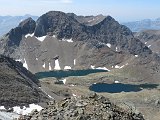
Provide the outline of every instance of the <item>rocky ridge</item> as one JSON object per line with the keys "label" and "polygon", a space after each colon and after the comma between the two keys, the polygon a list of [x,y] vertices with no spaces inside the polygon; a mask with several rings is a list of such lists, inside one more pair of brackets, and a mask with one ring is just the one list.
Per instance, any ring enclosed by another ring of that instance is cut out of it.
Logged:
{"label": "rocky ridge", "polygon": [[144,120],[144,119],[141,113],[134,113],[131,109],[127,108],[121,108],[115,105],[106,98],[102,96],[98,96],[97,94],[93,93],[89,94],[91,95],[86,96],[82,96],[78,98],[74,97],[70,98],[67,98],[59,102],[52,101],[48,103],[48,107],[38,112],[36,110],[27,116],[22,116],[18,119],[21,120],[41,120],[45,119],[50,120],[54,119],[55,120]]}
{"label": "rocky ridge", "polygon": [[39,88],[39,82],[35,76],[25,68],[22,65],[22,63],[14,61],[13,59],[6,57],[1,55],[0,58],[0,106],[3,106],[7,108],[17,106],[26,106],[32,103],[37,103],[42,102],[47,100],[48,98]]}
{"label": "rocky ridge", "polygon": [[160,43],[160,31],[158,30],[143,30],[145,31],[141,31],[134,34],[135,37],[139,39],[144,43],[147,45],[145,46],[147,46],[153,51],[151,52],[158,53],[158,55],[160,51],[159,47]]}

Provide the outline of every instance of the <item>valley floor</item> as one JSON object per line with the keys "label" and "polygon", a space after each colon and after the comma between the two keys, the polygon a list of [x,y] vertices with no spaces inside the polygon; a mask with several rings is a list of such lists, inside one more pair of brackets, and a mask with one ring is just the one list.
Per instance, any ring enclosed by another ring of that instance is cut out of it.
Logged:
{"label": "valley floor", "polygon": [[[44,78],[40,80],[41,82],[41,88],[50,96],[56,99],[57,100],[63,99],[65,97],[74,96],[74,97],[82,95],[85,95],[91,92],[89,89],[90,84],[91,85],[99,82],[112,83],[117,79],[121,82],[123,83],[124,82],[125,84],[125,81],[121,81],[121,79],[116,76],[114,76],[109,73],[110,74],[104,73],[98,73],[94,74],[91,74],[86,76],[78,77],[67,77],[66,79],[66,83],[64,84],[56,84],[54,83],[58,80],[55,78]],[[144,89],[138,92],[131,92],[111,93],[98,93],[108,98],[119,106],[124,108],[125,109],[130,110],[130,109],[134,112],[141,112],[144,116],[145,120],[158,120],[160,117],[160,87],[158,86],[157,88],[151,89]],[[128,82],[126,83],[131,83],[132,85],[132,82]],[[135,84],[139,84],[138,82]]]}

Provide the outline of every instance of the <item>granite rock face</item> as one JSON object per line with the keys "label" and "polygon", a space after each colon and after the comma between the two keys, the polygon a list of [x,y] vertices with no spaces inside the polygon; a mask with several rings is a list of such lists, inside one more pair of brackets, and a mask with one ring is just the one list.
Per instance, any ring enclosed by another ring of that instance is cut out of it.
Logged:
{"label": "granite rock face", "polygon": [[23,116],[18,120],[45,120],[43,119],[52,120],[95,120],[144,120],[144,119],[141,113],[135,114],[137,113],[132,112],[132,110],[129,110],[121,108],[115,105],[106,98],[102,96],[98,96],[98,95],[93,93],[87,96],[82,96],[79,98],[67,98],[59,102],[52,101],[48,103],[48,107],[38,112],[36,110],[27,116]]}

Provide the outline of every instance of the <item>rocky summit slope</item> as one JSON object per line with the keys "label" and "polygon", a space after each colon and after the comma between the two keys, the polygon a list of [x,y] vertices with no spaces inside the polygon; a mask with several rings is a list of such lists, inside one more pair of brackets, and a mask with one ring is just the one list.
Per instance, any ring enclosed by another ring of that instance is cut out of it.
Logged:
{"label": "rocky summit slope", "polygon": [[151,52],[158,53],[159,55],[160,51],[160,47],[159,49],[160,41],[160,30],[143,30],[145,31],[141,31],[134,34],[135,37],[139,39],[144,43],[147,45],[145,46],[147,46],[153,51]]}
{"label": "rocky summit slope", "polygon": [[20,120],[45,120],[69,120],[144,120],[143,116],[139,113],[138,114],[134,113],[131,109],[127,108],[121,108],[115,105],[109,101],[109,99],[104,98],[106,97],[95,95],[97,94],[91,94],[87,96],[82,96],[79,98],[67,98],[57,103],[53,101],[48,103],[48,107],[38,112],[36,110],[31,113],[30,115],[21,117]]}
{"label": "rocky summit slope", "polygon": [[40,90],[38,86],[39,82],[38,81],[32,73],[27,70],[22,65],[22,63],[14,61],[14,60],[7,57],[5,57],[1,55],[0,58],[0,106],[5,106],[6,108],[10,107],[19,106],[25,106],[32,103],[37,103],[42,102],[48,99],[48,97]]}
{"label": "rocky summit slope", "polygon": [[[103,15],[86,17],[81,16],[77,16],[73,14],[67,14],[62,12],[56,11],[51,11],[41,16],[40,16],[36,22],[33,19],[29,18],[19,24],[19,26],[13,29],[4,36],[0,41],[1,42],[0,47],[1,54],[3,54],[23,63],[27,63],[27,69],[33,73],[57,69],[64,69],[68,68],[75,69],[91,68],[91,65],[97,67],[106,67],[110,69],[114,66],[121,64],[125,61],[132,56],[137,55],[145,57],[153,52],[139,40],[135,38],[130,30],[126,26],[121,25],[110,16],[101,16]],[[86,21],[89,21],[92,20],[92,24],[86,24]]]}

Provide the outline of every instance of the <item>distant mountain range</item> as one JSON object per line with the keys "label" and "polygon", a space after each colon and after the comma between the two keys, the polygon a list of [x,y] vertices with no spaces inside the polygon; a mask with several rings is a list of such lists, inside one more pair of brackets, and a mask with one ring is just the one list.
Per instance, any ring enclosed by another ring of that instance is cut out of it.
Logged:
{"label": "distant mountain range", "polygon": [[145,30],[160,30],[160,18],[158,18],[154,20],[149,19],[145,19],[140,21],[136,21],[123,23],[122,24],[130,28],[133,32],[137,32]]}
{"label": "distant mountain range", "polygon": [[0,36],[1,36],[6,33],[12,28],[16,27],[19,23],[29,17],[33,18],[35,21],[38,17],[39,16],[34,16],[27,14],[28,15],[20,16],[0,16]]}

